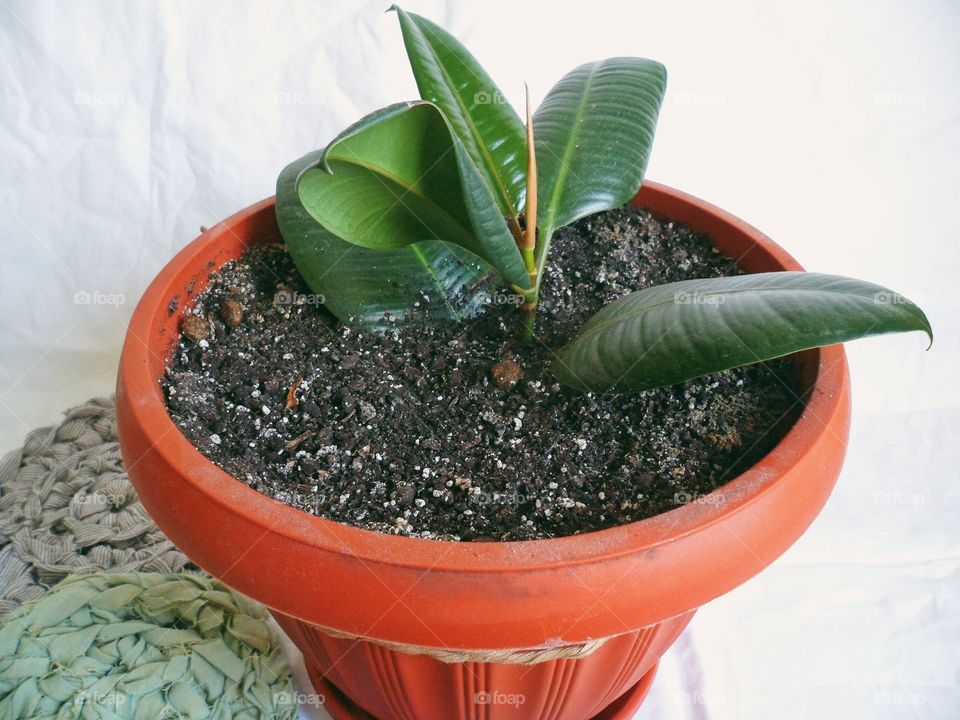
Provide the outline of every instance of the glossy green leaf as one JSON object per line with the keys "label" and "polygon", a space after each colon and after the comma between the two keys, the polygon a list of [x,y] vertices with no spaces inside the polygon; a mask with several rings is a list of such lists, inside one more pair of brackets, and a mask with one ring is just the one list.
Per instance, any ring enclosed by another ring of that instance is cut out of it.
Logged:
{"label": "glossy green leaf", "polygon": [[523,125],[518,115],[486,72],[472,55],[457,39],[429,20],[394,6],[398,16],[406,49],[422,99],[434,103],[440,107],[477,167],[484,176],[492,190],[504,217],[515,218],[523,202],[526,173],[526,144]]}
{"label": "glossy green leaf", "polygon": [[305,170],[298,179],[297,192],[304,207],[326,230],[355,245],[380,250],[392,249],[427,240],[442,240],[468,250],[500,271],[507,281],[518,288],[527,288],[530,281],[515,241],[501,215],[489,187],[439,109],[430,102],[403,103],[374,113],[346,130],[328,146],[321,157],[321,167]]}
{"label": "glossy green leaf", "polygon": [[343,322],[364,327],[383,327],[391,318],[401,320],[416,312],[441,320],[460,320],[479,311],[493,275],[492,268],[469,252],[439,240],[428,240],[392,250],[373,250],[346,242],[324,228],[303,206],[296,188],[303,173],[319,167],[322,152],[316,150],[286,167],[278,178],[276,212],[282,235],[301,273],[314,292],[322,296],[328,309]]}
{"label": "glossy green leaf", "polygon": [[562,78],[550,91],[534,115],[540,206],[538,217],[540,237],[537,258],[541,277],[552,231],[586,215],[626,204],[639,190],[649,157],[657,120],[666,85],[666,71],[660,63],[648,59],[620,57],[580,65]]}
{"label": "glossy green leaf", "polygon": [[840,276],[800,272],[777,272],[676,282],[634,292],[606,306],[585,324],[575,339],[559,351],[552,368],[559,381],[576,388],[600,392],[636,392],[812,348],[884,333],[923,330],[932,339],[930,324],[921,309],[901,295],[880,286]]}

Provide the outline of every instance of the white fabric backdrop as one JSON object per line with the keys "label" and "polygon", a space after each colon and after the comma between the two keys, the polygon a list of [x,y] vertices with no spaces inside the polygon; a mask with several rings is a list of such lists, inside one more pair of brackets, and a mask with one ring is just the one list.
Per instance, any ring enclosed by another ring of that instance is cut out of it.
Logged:
{"label": "white fabric backdrop", "polygon": [[[407,4],[444,25],[471,46],[516,105],[526,80],[537,102],[561,74],[581,61],[618,54],[648,55],[666,63],[671,80],[648,176],[709,199],[763,229],[812,269],[856,276],[893,286],[925,306],[939,337],[930,354],[916,335],[867,340],[850,346],[855,416],[849,458],[835,496],[810,532],[766,573],[704,609],[665,659],[652,694],[638,717],[675,719],[954,718],[960,716],[960,499],[958,457],[960,339],[957,304],[960,99],[955,76],[960,63],[960,9],[955,2],[683,2],[532,3],[423,0]],[[65,407],[111,390],[124,328],[136,299],[166,260],[205,226],[271,193],[278,170],[370,109],[415,95],[394,17],[378,2],[80,3],[0,0],[0,238],[3,266],[0,294],[0,451],[18,445],[27,429],[54,421]]]}

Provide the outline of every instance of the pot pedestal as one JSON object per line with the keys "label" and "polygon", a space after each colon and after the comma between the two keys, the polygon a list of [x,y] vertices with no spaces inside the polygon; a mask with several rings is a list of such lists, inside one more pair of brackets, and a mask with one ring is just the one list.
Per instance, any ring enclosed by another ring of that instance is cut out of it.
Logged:
{"label": "pot pedestal", "polygon": [[[314,672],[312,668],[308,668],[308,673],[316,693],[324,698],[324,708],[333,720],[378,720],[373,716],[360,708],[348,698],[335,686]],[[657,670],[657,665],[653,666],[635,685],[591,720],[630,720],[635,714],[648,694]],[[522,709],[516,714],[519,717]]]}
{"label": "pot pedestal", "polygon": [[303,654],[306,668],[317,692],[334,720],[433,720],[437,719],[464,720],[617,720],[631,717],[648,692],[658,661],[690,621],[693,611],[611,638],[583,658],[549,659],[533,664],[470,661],[450,664],[424,654],[406,652],[362,639],[334,636],[311,624],[273,611],[274,617]]}

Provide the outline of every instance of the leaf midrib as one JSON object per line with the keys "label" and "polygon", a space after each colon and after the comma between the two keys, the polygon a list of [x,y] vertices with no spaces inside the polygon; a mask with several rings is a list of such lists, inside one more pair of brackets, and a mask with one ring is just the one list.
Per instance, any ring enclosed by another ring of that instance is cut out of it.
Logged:
{"label": "leaf midrib", "polygon": [[419,261],[424,265],[435,287],[439,292],[449,312],[456,322],[460,322],[464,319],[459,311],[455,308],[451,302],[451,295],[446,292],[439,279],[433,267],[427,260],[420,247],[418,247],[418,243],[413,243],[409,246],[416,256]]}
{"label": "leaf midrib", "polygon": [[552,233],[560,196],[563,191],[569,171],[569,164],[576,145],[575,141],[579,136],[587,104],[587,99],[591,91],[595,76],[602,62],[596,62],[590,69],[572,126],[572,130],[560,161],[560,168],[551,195],[548,207],[550,212],[542,224],[545,235]]}
{"label": "leaf midrib", "polygon": [[[857,293],[846,291],[833,291],[811,288],[780,288],[769,287],[765,288],[749,288],[720,291],[694,291],[700,296],[722,296],[745,293],[788,292],[793,293],[809,293],[843,295],[865,300],[864,296]],[[676,301],[664,301],[649,305],[635,312],[628,312],[621,316],[601,322],[574,338],[578,342],[591,336],[602,330],[614,325],[634,319],[661,307],[675,305]]]}
{"label": "leaf midrib", "polygon": [[[387,179],[405,192],[414,195],[427,203],[457,228],[461,235],[469,241],[473,240],[473,233],[463,226],[461,222],[440,205],[417,189],[415,185],[388,171],[383,167],[354,157],[349,159],[341,157],[332,157],[333,160],[365,169],[378,176]],[[443,240],[434,233],[434,237],[429,239]],[[402,196],[397,198],[397,203],[402,203]],[[421,218],[420,223],[424,224]]]}
{"label": "leaf midrib", "polygon": [[456,84],[443,65],[433,44],[422,30],[414,22],[414,27],[430,50],[435,65],[449,86],[454,89],[450,92],[461,111],[461,117],[468,127],[476,145],[479,149],[486,165],[488,173],[495,179],[495,185],[503,200],[507,210],[513,218],[518,217],[518,212],[507,193],[505,184],[489,151],[460,94],[455,90]]}

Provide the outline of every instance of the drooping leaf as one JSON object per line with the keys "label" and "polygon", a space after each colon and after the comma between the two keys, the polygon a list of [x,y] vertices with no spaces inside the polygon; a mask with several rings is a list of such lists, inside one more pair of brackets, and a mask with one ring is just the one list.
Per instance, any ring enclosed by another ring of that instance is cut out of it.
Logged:
{"label": "drooping leaf", "polygon": [[586,215],[619,206],[629,201],[639,190],[648,160],[661,104],[666,86],[666,70],[659,62],[640,58],[619,57],[581,65],[565,75],[550,91],[534,115],[540,206],[538,217],[541,238],[538,249],[538,263],[541,277],[552,232]]}
{"label": "drooping leaf", "polygon": [[322,152],[317,150],[288,165],[279,176],[277,186],[276,213],[282,235],[301,273],[314,292],[322,297],[328,309],[342,321],[348,324],[375,328],[384,326],[391,318],[401,320],[416,312],[441,320],[460,320],[476,313],[480,308],[493,275],[492,268],[467,251],[439,240],[428,240],[392,250],[373,250],[346,242],[324,228],[303,207],[296,187],[303,173],[319,166]]}
{"label": "drooping leaf", "polygon": [[571,387],[600,392],[634,392],[679,382],[726,369],[783,356],[793,352],[878,334],[922,330],[932,339],[932,331],[923,311],[904,297],[878,285],[839,276],[801,272],[775,272],[739,276],[681,281],[648,288],[628,295],[608,305],[591,318],[572,341],[560,350],[552,368],[557,379]]}
{"label": "drooping leaf", "polygon": [[427,240],[442,240],[468,250],[497,269],[515,288],[528,289],[530,280],[514,240],[485,181],[438,107],[427,102],[397,104],[368,116],[337,137],[321,155],[321,167],[305,170],[299,177],[296,190],[305,209],[326,229],[351,244],[378,250],[392,249]]}
{"label": "drooping leaf", "polygon": [[408,13],[395,5],[392,9],[397,12],[407,53],[422,99],[434,103],[440,107],[477,167],[484,176],[493,191],[504,217],[516,218],[523,201],[526,171],[525,160],[526,146],[523,124],[515,111],[483,68],[466,48],[453,36],[429,20],[413,13]]}

